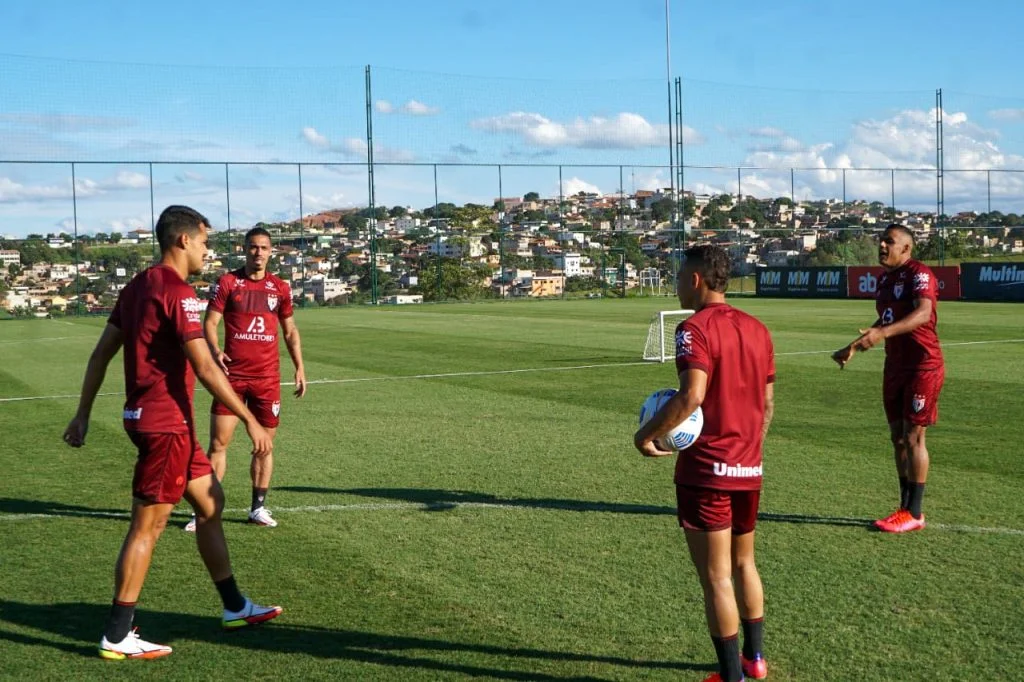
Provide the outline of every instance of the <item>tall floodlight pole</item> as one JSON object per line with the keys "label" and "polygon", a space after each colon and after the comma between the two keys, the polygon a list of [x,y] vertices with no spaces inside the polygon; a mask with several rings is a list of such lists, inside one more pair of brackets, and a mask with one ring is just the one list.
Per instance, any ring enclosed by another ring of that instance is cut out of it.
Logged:
{"label": "tall floodlight pole", "polygon": [[[669,170],[670,188],[674,190],[674,161],[673,138],[672,94],[671,71],[670,32],[670,0],[665,0],[665,44],[666,66],[667,105],[669,141]],[[673,228],[675,222],[673,219]]]}

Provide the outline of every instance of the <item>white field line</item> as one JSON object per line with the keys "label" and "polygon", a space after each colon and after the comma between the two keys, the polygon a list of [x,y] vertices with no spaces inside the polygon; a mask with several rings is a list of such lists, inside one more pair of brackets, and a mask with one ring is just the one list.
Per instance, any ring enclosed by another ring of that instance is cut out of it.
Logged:
{"label": "white field line", "polygon": [[0,345],[26,344],[47,341],[57,341],[78,339],[95,341],[95,337],[82,335],[78,336],[44,337],[39,338],[6,340],[0,341]]}
{"label": "white field line", "polygon": [[[309,505],[290,507],[273,507],[274,514],[298,514],[342,512],[420,510],[425,511],[451,510],[456,508],[512,511],[518,510],[533,511],[575,511],[618,513],[621,505],[586,502],[580,502],[577,509],[569,502],[556,508],[532,507],[528,501],[507,503],[497,502],[462,502],[438,500],[440,501],[337,504],[327,505]],[[814,525],[837,525],[869,528],[874,519],[845,517],[816,517],[803,514],[789,514],[774,512],[761,512],[759,520],[763,523],[780,522],[804,523]],[[129,512],[118,512],[79,510],[69,510],[65,512],[18,514],[0,514],[0,522],[12,522],[45,519],[50,520],[71,517],[86,517],[124,519],[130,518]],[[1024,529],[997,527],[987,527],[937,523],[932,522],[927,524],[927,529],[969,534],[1024,536]],[[225,509],[225,514],[240,515],[249,512],[248,508]],[[185,518],[188,512],[176,512],[174,516]],[[665,507],[666,515],[670,513],[670,508]]]}
{"label": "white field line", "polygon": [[[383,376],[340,379],[320,379],[307,381],[307,385],[319,385],[427,379],[489,376],[528,373],[554,372],[604,368],[611,368],[637,366],[651,366],[655,364],[647,361],[594,364],[572,366],[550,367],[463,372],[439,373],[411,375]],[[0,403],[31,401],[36,400],[77,399],[79,394],[66,394],[62,395],[0,397]],[[1013,343],[1024,343],[1024,339],[1006,339],[999,340],[946,343],[942,347],[966,346]],[[776,356],[794,356],[831,353],[833,350],[779,352]],[[121,396],[124,392],[97,393],[97,397]],[[281,382],[280,386],[293,386],[295,382]]]}

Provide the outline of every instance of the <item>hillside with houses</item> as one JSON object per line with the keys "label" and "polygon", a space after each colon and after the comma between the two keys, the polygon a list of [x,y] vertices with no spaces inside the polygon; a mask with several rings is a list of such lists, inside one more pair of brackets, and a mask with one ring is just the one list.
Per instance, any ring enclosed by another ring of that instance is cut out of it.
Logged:
{"label": "hillside with houses", "polygon": [[[403,206],[329,210],[288,223],[258,223],[274,235],[276,273],[290,283],[298,303],[332,305],[360,302],[401,303],[451,299],[548,297],[672,292],[671,277],[683,247],[693,242],[710,241],[724,245],[733,257],[735,275],[749,274],[759,266],[863,264],[874,263],[874,234],[891,221],[905,224],[917,234],[920,258],[1024,255],[1024,218],[1013,214],[968,212],[943,217],[941,234],[933,213],[896,211],[879,202],[826,200],[795,202],[789,198],[761,199],[724,194],[702,195],[657,188],[626,194],[580,193],[566,197],[543,198],[533,191],[521,197],[497,197],[491,205],[442,203],[417,210]],[[0,240],[0,306],[10,314],[43,316],[73,312],[104,312],[133,275],[153,260],[156,250],[150,230],[82,235],[76,240],[69,234],[30,235],[26,240]],[[194,285],[204,295],[222,272],[242,266],[242,230],[213,231],[205,274]]]}

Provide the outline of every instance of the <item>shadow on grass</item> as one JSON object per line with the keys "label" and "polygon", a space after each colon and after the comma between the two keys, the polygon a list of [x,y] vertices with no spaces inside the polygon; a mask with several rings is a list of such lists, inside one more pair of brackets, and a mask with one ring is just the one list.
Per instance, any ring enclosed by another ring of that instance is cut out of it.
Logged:
{"label": "shadow on grass", "polygon": [[485,493],[431,489],[403,488],[359,488],[347,489],[301,486],[281,486],[276,490],[305,493],[330,494],[345,494],[423,504],[423,511],[446,511],[462,506],[494,506],[545,509],[578,512],[604,512],[649,515],[675,514],[675,508],[667,506],[542,498],[507,498]]}
{"label": "shadow on grass", "polygon": [[44,516],[48,517],[57,516],[127,520],[130,516],[129,508],[115,509],[100,509],[57,502],[36,500],[25,500],[0,497],[0,515],[24,516],[28,517],[37,516]]}
{"label": "shadow on grass", "polygon": [[[306,486],[283,486],[275,489],[282,491],[318,494],[344,494],[421,504],[424,511],[447,511],[463,506],[491,506],[513,508],[528,508],[577,512],[595,512],[652,515],[676,515],[676,508],[671,506],[542,498],[508,498],[486,493],[432,489],[402,488],[354,488],[348,489]],[[859,518],[760,512],[757,519],[762,522],[826,525],[857,527],[873,530],[871,520]]]}
{"label": "shadow on grass", "polygon": [[[101,509],[49,501],[15,499],[11,498],[0,498],[0,517],[6,517],[10,520],[61,517],[73,517],[95,519],[109,519],[123,521],[128,521],[131,516],[130,509]],[[172,511],[171,519],[190,519],[192,510],[186,503]],[[223,524],[247,524],[247,518],[223,517]]]}
{"label": "shadow on grass", "polygon": [[[301,654],[327,659],[348,660],[400,668],[408,668],[510,680],[600,680],[592,676],[569,677],[515,669],[529,659],[589,665],[604,664],[630,668],[703,671],[714,669],[711,665],[669,661],[649,661],[613,656],[458,642],[436,639],[289,624],[285,621],[231,633],[222,632],[218,618],[175,613],[140,610],[135,619],[144,638],[172,645],[179,638],[216,640],[218,644],[266,653]],[[80,603],[32,604],[0,600],[0,623],[36,629],[62,638],[91,644],[85,646],[0,630],[0,640],[27,646],[46,646],[70,653],[93,656],[109,609],[106,605]],[[497,658],[493,667],[461,663],[454,659],[460,652],[468,656],[485,655]]]}

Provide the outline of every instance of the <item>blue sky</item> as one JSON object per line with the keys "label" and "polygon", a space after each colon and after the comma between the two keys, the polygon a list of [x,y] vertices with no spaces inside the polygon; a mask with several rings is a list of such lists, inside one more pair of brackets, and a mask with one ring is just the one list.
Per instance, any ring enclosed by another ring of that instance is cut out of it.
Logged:
{"label": "blue sky", "polygon": [[[664,0],[508,2],[304,2],[253,4],[233,1],[156,3],[5,0],[0,13],[0,235],[70,230],[75,214],[68,161],[74,161],[78,229],[87,232],[150,227],[150,160],[154,203],[191,202],[221,226],[246,227],[257,220],[280,220],[325,208],[366,205],[364,65],[372,64],[376,202],[424,207],[434,200],[434,167],[399,163],[492,164],[437,167],[439,200],[488,203],[502,194],[617,191],[639,189],[669,184]],[[1015,48],[1024,11],[1019,3],[989,0],[971,3],[806,0],[720,3],[671,1],[672,76],[683,77],[686,163],[723,169],[688,168],[686,189],[819,198],[846,196],[890,202],[894,176],[877,168],[934,169],[934,90],[943,87],[945,124],[947,209],[987,209],[1024,211],[1024,158],[1024,92]],[[895,174],[896,206],[924,210],[935,205],[935,171],[915,170]]]}

